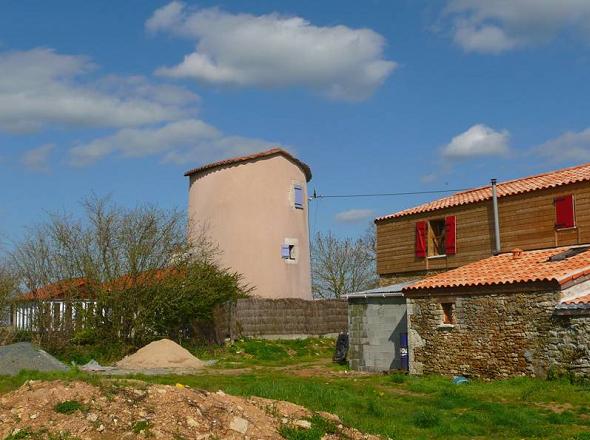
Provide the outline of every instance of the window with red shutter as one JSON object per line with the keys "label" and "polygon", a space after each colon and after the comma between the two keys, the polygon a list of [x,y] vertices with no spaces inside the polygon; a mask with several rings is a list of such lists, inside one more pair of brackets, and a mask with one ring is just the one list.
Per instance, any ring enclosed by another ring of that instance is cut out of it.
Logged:
{"label": "window with red shutter", "polygon": [[566,195],[554,199],[555,211],[555,225],[556,229],[571,228],[575,226],[575,216],[574,195]]}
{"label": "window with red shutter", "polygon": [[420,221],[416,223],[416,232],[415,249],[415,253],[416,257],[421,258],[426,257],[427,241],[426,243],[427,233],[427,221]]}
{"label": "window with red shutter", "polygon": [[452,255],[456,254],[456,216],[449,216],[445,218],[445,251],[446,255]]}

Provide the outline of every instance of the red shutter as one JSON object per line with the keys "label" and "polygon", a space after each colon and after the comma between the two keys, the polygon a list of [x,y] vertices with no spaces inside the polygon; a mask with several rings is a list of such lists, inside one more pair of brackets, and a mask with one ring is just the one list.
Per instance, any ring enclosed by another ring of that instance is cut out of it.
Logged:
{"label": "red shutter", "polygon": [[426,257],[426,252],[427,222],[425,221],[420,221],[416,223],[416,234],[415,249],[415,253],[416,257],[421,258]]}
{"label": "red shutter", "polygon": [[555,228],[570,228],[575,226],[574,195],[568,195],[566,196],[558,197],[554,199],[555,211]]}
{"label": "red shutter", "polygon": [[456,216],[449,216],[445,218],[445,251],[446,255],[452,255],[456,254]]}

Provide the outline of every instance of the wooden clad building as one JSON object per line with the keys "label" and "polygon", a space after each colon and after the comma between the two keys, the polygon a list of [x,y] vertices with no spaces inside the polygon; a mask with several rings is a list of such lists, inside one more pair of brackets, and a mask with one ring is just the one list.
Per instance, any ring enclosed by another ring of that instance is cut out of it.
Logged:
{"label": "wooden clad building", "polygon": [[[441,199],[376,219],[377,233],[377,269],[383,284],[389,284],[455,268],[490,256],[497,252],[492,191],[491,185],[457,193]],[[500,183],[496,185],[498,210],[500,252],[506,252],[516,248],[529,250],[590,243],[590,163],[578,166]]]}

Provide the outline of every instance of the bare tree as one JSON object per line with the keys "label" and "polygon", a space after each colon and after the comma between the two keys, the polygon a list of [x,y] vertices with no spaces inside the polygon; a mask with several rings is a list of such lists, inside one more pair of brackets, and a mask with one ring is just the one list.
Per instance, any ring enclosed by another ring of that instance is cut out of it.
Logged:
{"label": "bare tree", "polygon": [[371,227],[364,235],[356,239],[347,238],[339,239],[331,232],[323,234],[319,233],[315,236],[311,247],[312,267],[312,290],[315,297],[322,298],[338,298],[345,294],[368,289],[377,286],[377,279],[375,267],[375,247],[374,232]]}
{"label": "bare tree", "polygon": [[[30,229],[25,239],[15,245],[9,254],[23,292],[31,292],[35,313],[30,322],[44,344],[63,343],[78,330],[77,324],[83,321],[83,330],[101,342],[122,340],[139,344],[159,334],[180,337],[196,317],[202,319],[211,314],[214,306],[244,294],[240,275],[218,268],[213,259],[219,250],[208,238],[206,225],[192,224],[194,229],[189,240],[185,213],[176,210],[166,211],[151,205],[145,205],[129,209],[112,203],[109,198],[91,197],[82,202],[84,215],[77,217],[62,213],[50,214],[46,221]],[[61,312],[61,302],[56,314],[44,300],[44,292],[56,290],[67,305],[65,313]],[[82,304],[90,295],[92,304],[86,309]],[[78,323],[73,324],[74,315]]]}
{"label": "bare tree", "polygon": [[110,199],[93,196],[81,202],[85,213],[80,219],[64,213],[51,213],[46,221],[31,228],[23,241],[15,245],[10,255],[24,288],[31,291],[55,282],[80,278],[103,283],[125,276],[132,276],[167,267],[173,262],[190,258],[209,261],[214,256],[215,248],[208,239],[203,228],[192,243],[187,240],[187,225],[185,213],[177,210],[166,211],[151,205],[145,205],[130,209],[114,204]]}
{"label": "bare tree", "polygon": [[5,324],[7,324],[9,312],[8,308],[9,302],[16,291],[17,287],[17,279],[6,263],[2,262],[0,265],[0,327]]}

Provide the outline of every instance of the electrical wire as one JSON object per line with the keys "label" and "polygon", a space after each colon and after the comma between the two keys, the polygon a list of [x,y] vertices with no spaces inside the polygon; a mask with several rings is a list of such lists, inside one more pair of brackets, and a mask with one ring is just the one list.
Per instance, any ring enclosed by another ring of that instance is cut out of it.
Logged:
{"label": "electrical wire", "polygon": [[317,194],[315,191],[310,199],[335,198],[350,198],[373,197],[403,196],[411,195],[434,194],[450,193],[469,190],[465,188],[463,189],[453,189],[443,190],[423,191],[403,192],[389,193],[379,193],[357,194],[333,194],[327,195]]}

